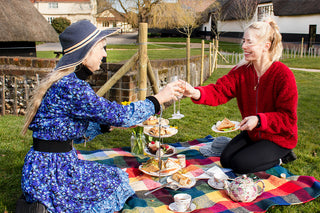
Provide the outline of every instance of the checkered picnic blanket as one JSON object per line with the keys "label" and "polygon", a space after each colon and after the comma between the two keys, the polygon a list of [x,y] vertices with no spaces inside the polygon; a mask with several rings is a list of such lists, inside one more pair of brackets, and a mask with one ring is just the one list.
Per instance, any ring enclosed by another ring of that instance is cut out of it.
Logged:
{"label": "checkered picnic blanket", "polygon": [[[176,191],[169,188],[164,188],[146,196],[144,194],[148,191],[160,186],[158,177],[152,177],[141,172],[138,168],[141,163],[149,160],[148,156],[140,156],[131,154],[129,147],[90,151],[78,151],[78,157],[81,159],[95,161],[100,163],[119,167],[125,170],[129,174],[130,184],[135,191],[135,195],[128,199],[122,212],[145,212],[149,213],[154,212],[170,212],[168,205],[173,202],[173,195],[183,192],[191,195],[196,208],[195,212],[264,212],[270,207],[274,205],[289,205],[305,203],[314,199],[320,195],[320,182],[313,177],[309,176],[300,176],[294,175],[283,167],[277,166],[266,171],[252,174],[263,180],[265,187],[264,193],[252,202],[246,203],[232,201],[228,196],[224,190],[216,190],[209,186],[206,179],[197,180],[195,186],[189,189],[182,188]],[[211,136],[187,142],[180,142],[169,145],[176,147],[177,153],[186,155],[186,167],[184,171],[187,175],[195,177],[202,174],[207,169],[220,164],[219,157],[205,157],[199,152],[199,148],[212,140]],[[226,173],[231,177],[235,177],[235,173],[230,172]],[[281,172],[286,174],[286,179],[280,177]]]}

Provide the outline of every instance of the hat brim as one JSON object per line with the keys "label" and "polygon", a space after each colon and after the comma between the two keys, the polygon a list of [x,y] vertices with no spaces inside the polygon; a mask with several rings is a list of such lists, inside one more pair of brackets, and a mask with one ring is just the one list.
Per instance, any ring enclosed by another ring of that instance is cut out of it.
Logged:
{"label": "hat brim", "polygon": [[207,144],[199,149],[200,153],[207,157],[213,156],[211,157],[216,157],[220,156],[223,151],[228,144],[231,140],[231,138],[223,136],[218,137],[214,138],[213,142]]}
{"label": "hat brim", "polygon": [[56,71],[69,68],[74,67],[82,63],[82,62],[86,56],[95,45],[96,44],[103,39],[113,34],[114,34],[120,30],[120,28],[118,29],[104,30],[102,31],[93,39],[86,45],[78,50],[68,54],[63,55],[59,61],[54,69],[54,71]]}

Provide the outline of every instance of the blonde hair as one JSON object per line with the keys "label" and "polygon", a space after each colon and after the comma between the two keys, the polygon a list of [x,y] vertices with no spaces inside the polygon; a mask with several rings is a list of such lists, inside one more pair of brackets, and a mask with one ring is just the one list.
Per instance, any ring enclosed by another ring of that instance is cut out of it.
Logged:
{"label": "blonde hair", "polygon": [[41,103],[43,98],[47,91],[51,86],[51,85],[70,73],[74,72],[75,67],[70,67],[72,68],[68,68],[51,72],[43,79],[37,88],[33,91],[31,100],[30,101],[27,108],[27,112],[25,118],[25,122],[22,131],[22,135],[26,134],[28,127],[32,121]]}
{"label": "blonde hair", "polygon": [[[271,44],[269,50],[269,54],[270,60],[274,62],[279,60],[282,54],[283,48],[282,41],[282,37],[280,33],[279,28],[277,24],[272,18],[268,17],[262,21],[251,23],[245,30],[245,32],[252,29],[256,30],[258,39],[262,41],[269,41]],[[251,63],[243,58],[238,64],[237,67]]]}

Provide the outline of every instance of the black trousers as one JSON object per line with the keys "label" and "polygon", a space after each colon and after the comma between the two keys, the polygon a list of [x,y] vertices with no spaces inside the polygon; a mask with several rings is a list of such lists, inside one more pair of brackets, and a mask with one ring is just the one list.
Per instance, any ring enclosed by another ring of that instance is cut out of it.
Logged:
{"label": "black trousers", "polygon": [[231,140],[222,153],[220,159],[221,165],[225,168],[231,168],[234,172],[242,174],[252,173],[254,172],[263,171],[273,167],[279,164],[280,160],[278,160],[286,155],[292,150],[281,147],[273,142],[272,141],[264,140],[254,142],[248,137],[247,131],[243,131]]}

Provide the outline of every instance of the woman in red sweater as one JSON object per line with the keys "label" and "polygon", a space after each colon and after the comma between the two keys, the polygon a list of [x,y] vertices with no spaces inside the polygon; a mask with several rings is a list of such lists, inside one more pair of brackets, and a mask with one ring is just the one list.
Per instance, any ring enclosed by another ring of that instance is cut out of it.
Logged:
{"label": "woman in red sweater", "polygon": [[212,84],[200,87],[193,87],[188,83],[184,95],[192,98],[193,103],[215,106],[223,104],[233,98],[237,99],[238,106],[243,119],[240,123],[240,127],[241,133],[231,140],[221,155],[220,161],[223,167],[232,169],[238,173],[249,173],[266,170],[282,162],[286,163],[296,158],[292,150],[297,145],[297,109],[298,97],[297,88],[294,75],[288,67],[282,63],[278,61],[282,53],[282,47],[281,36],[278,26],[272,19],[262,22],[256,22],[250,25],[244,32],[242,48],[244,52],[244,59],[226,75],[217,80],[216,84]]}

